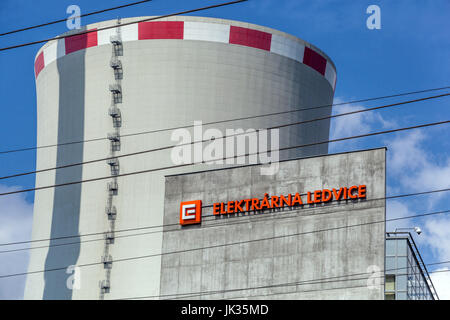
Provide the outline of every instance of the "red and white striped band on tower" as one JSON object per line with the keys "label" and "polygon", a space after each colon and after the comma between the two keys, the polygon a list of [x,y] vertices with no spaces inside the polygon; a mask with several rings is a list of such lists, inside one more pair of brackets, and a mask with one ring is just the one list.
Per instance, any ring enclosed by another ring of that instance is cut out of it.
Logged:
{"label": "red and white striped band on tower", "polygon": [[[281,55],[290,58],[306,65],[317,71],[327,79],[334,90],[336,83],[336,72],[329,60],[311,48],[306,46],[300,42],[278,34],[273,34],[253,29],[225,24],[217,23],[185,21],[152,21],[126,25],[121,27],[121,37],[123,42],[141,40],[165,39],[196,40],[226,43],[251,47]],[[57,59],[73,52],[91,47],[110,44],[110,36],[116,34],[116,28],[112,28],[56,40],[42,50],[35,60],[35,74],[36,78],[42,69]]]}

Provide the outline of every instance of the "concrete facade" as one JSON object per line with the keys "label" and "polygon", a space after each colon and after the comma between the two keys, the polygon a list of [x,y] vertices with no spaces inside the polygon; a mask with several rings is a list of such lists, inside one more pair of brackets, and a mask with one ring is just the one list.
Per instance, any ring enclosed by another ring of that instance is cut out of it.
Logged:
{"label": "concrete facade", "polygon": [[[118,103],[122,116],[120,135],[193,124],[195,120],[207,122],[332,104],[334,91],[327,68],[326,77],[310,67],[292,58],[274,52],[246,46],[205,40],[173,39],[133,40],[127,27],[121,27],[122,36],[128,40],[123,42],[122,53],[119,57],[123,68],[123,78],[118,82],[110,65],[113,47],[105,35],[98,34],[98,45],[66,54],[53,41],[47,44],[37,53],[37,62],[45,59],[44,68],[37,68],[37,146],[103,138],[115,130],[108,110],[113,105],[109,84],[120,83],[123,99]],[[25,299],[117,299],[136,296],[160,295],[161,256],[163,236],[161,232],[145,233],[136,237],[136,231],[117,232],[121,230],[163,225],[165,175],[221,167],[219,166],[196,165],[189,167],[159,171],[40,190],[35,192],[32,240],[74,236],[69,239],[33,242],[34,247],[50,246],[31,250],[25,295]],[[106,139],[76,144],[61,145],[56,148],[42,148],[37,150],[36,170],[111,156],[111,143]],[[36,187],[111,176],[110,166],[102,161],[80,166],[38,173],[36,177]],[[223,130],[227,128],[259,129],[281,124],[331,115],[331,106],[310,111],[225,123],[213,127]],[[327,140],[329,135],[329,119],[298,126],[287,127],[280,130],[280,147]],[[120,148],[114,156],[176,144],[171,139],[171,130],[157,133],[120,138]],[[170,150],[120,158],[120,174],[124,174],[171,165]],[[318,49],[302,40],[273,29],[228,20],[194,17],[174,17],[163,21],[186,21],[245,27],[263,31],[315,50],[325,57],[328,66],[332,61]],[[288,151],[280,154],[281,159],[327,153],[327,143]],[[156,254],[153,258],[113,263],[108,271],[101,262],[106,253],[114,260]],[[67,272],[67,266],[78,266],[79,288],[72,289],[66,285],[73,274]],[[117,208],[117,215],[115,221],[109,221],[104,209],[109,201]],[[102,233],[116,230],[114,243],[106,244]],[[111,197],[108,192],[107,183],[117,181],[119,191]],[[110,291],[102,295],[99,283],[104,280],[110,281]],[[89,29],[112,25],[117,21],[107,21],[84,27]],[[141,18],[122,19],[122,23],[135,21]],[[295,51],[287,54],[295,56]]]}
{"label": "concrete facade", "polygon": [[[385,258],[385,148],[287,161],[280,162],[280,171],[274,176],[260,176],[258,166],[251,166],[170,176],[166,177],[164,219],[164,232],[162,244],[161,279],[161,298],[216,299],[384,299],[384,284],[383,273],[372,275],[369,270],[383,270]],[[301,193],[304,206],[226,215],[213,215],[213,203],[252,198],[262,199],[265,193],[272,195],[287,195]],[[367,199],[341,201],[322,204],[307,205],[306,192],[325,188],[329,189],[363,184],[367,187]],[[180,202],[202,200],[202,224],[183,226],[179,225]],[[371,282],[369,275],[374,277]]]}

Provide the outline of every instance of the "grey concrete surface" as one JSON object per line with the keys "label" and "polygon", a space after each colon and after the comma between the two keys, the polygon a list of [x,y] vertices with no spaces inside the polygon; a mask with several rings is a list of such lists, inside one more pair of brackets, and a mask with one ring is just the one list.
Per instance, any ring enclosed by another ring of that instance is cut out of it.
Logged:
{"label": "grey concrete surface", "polygon": [[[67,141],[84,141],[84,117],[85,101],[84,97],[85,87],[85,56],[82,52],[74,57],[73,63],[81,67],[74,72],[66,72],[67,64],[58,58],[57,66],[60,79],[58,109],[58,143],[63,143]],[[52,224],[50,238],[55,238],[67,235],[78,235],[79,229],[81,190],[81,183],[55,189],[53,200]],[[55,246],[62,240],[49,240],[50,247],[47,254],[45,264],[45,271],[68,265],[76,265],[79,256],[80,246],[80,237],[76,236],[71,239],[71,250],[67,250],[63,247]],[[66,269],[56,271],[49,271],[44,273],[45,284],[43,296],[44,299],[72,299],[72,292],[66,284],[67,276]],[[83,144],[76,144],[58,148],[57,153],[56,165],[60,166],[75,162],[83,162]],[[82,166],[78,166],[63,170],[58,170],[55,175],[55,184],[60,184],[74,180],[82,180]]]}
{"label": "grey concrete surface", "polygon": [[[120,58],[123,68],[122,88],[123,92],[121,135],[192,124],[195,119],[206,122],[330,104],[333,98],[333,91],[327,80],[314,70],[291,59],[269,52],[249,47],[204,41],[178,40],[142,40],[123,43],[123,54]],[[82,139],[102,138],[114,130],[108,112],[112,97],[107,87],[114,82],[114,74],[110,64],[112,45],[101,45],[65,55],[43,69],[37,79],[37,145],[46,145]],[[104,247],[104,240],[90,241],[103,236],[82,236],[66,241],[76,243],[58,248],[43,248],[31,250],[29,270],[25,292],[25,299],[57,298],[62,299],[99,299],[99,282],[105,278],[105,270],[100,263]],[[109,225],[105,212],[107,198],[106,179],[74,186],[36,191],[35,196],[32,239],[47,239],[54,236],[81,235],[108,231]],[[119,190],[113,201],[117,209],[116,230],[159,225],[163,224],[165,175],[214,168],[224,166],[196,165],[195,166],[122,177],[118,179]],[[111,289],[104,299],[117,299],[138,296],[159,296],[161,256],[113,263],[111,271]],[[37,149],[37,170],[63,164],[109,157],[109,140],[100,140],[79,146]],[[114,260],[161,253],[163,237],[161,233],[149,233],[138,236],[117,238],[110,251]],[[84,180],[111,175],[106,162],[97,162],[79,167],[36,174],[36,187],[68,181]],[[329,119],[319,122],[284,128],[280,131],[281,147],[329,139]],[[329,115],[332,110],[328,108],[286,115],[226,123],[214,127],[223,130],[227,128],[264,128],[279,124]],[[146,135],[123,137],[118,155],[175,144],[170,131]],[[172,165],[169,150],[120,159],[120,174]],[[63,268],[70,265],[82,265],[92,263],[100,264],[80,268],[81,287],[69,293],[63,288],[70,275],[64,272],[33,272],[52,267]],[[282,153],[280,158],[295,157],[327,153],[327,144]],[[231,262],[229,272],[239,271],[239,263]],[[110,21],[87,26],[88,29],[114,23]],[[206,19],[198,17],[175,17],[192,21]],[[219,20],[223,23],[248,26],[249,24]],[[32,244],[38,246],[57,242],[43,241]],[[137,232],[122,232],[121,236],[129,235]]]}
{"label": "grey concrete surface", "polygon": [[[260,176],[258,166],[251,166],[170,176],[166,177],[164,218],[163,253],[161,264],[161,297],[166,298],[209,299],[248,299],[384,299],[384,281],[379,274],[376,282],[370,281],[367,269],[372,266],[384,270],[385,200],[372,200],[385,197],[385,149],[363,151],[280,162],[280,171],[274,176]],[[272,195],[303,193],[325,188],[329,189],[362,184],[367,185],[367,198],[354,201],[343,200],[337,203],[308,205],[303,195],[304,206],[218,216],[212,215],[212,204],[249,198],[263,198],[265,193]],[[182,226],[178,225],[180,201],[203,200],[202,225]]]}

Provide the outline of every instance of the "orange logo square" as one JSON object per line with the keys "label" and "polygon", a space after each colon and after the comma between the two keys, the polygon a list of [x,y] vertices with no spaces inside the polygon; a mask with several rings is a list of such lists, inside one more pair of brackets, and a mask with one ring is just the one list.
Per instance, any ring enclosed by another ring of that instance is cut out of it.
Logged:
{"label": "orange logo square", "polygon": [[191,201],[181,202],[180,207],[180,224],[183,225],[193,224],[197,224],[201,222],[201,214],[202,204],[201,200],[193,200],[195,201]]}

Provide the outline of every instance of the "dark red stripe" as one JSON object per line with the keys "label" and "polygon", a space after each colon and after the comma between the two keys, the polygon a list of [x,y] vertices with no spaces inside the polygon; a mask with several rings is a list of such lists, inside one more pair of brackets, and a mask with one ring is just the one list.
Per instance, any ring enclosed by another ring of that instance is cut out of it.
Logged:
{"label": "dark red stripe", "polygon": [[43,50],[38,56],[35,61],[35,62],[34,66],[35,74],[36,79],[38,75],[44,67],[45,65],[44,61],[44,57]]}
{"label": "dark red stripe", "polygon": [[231,26],[230,29],[230,33],[229,44],[237,44],[256,48],[265,50],[270,51],[271,41],[272,34],[264,32],[241,27]]}
{"label": "dark red stripe", "polygon": [[309,66],[317,71],[323,75],[325,75],[326,65],[327,62],[326,59],[316,52],[311,49],[307,47],[305,47],[303,62],[305,64]]}
{"label": "dark red stripe", "polygon": [[[80,50],[95,46],[99,45],[98,44],[97,32],[89,32],[91,33],[87,33],[70,37],[65,38],[65,50],[66,54],[67,54]],[[95,29],[90,29],[93,30],[97,30]]]}
{"label": "dark red stripe", "polygon": [[151,39],[183,39],[184,31],[184,21],[157,21],[155,22],[140,22],[138,25],[138,40]]}

